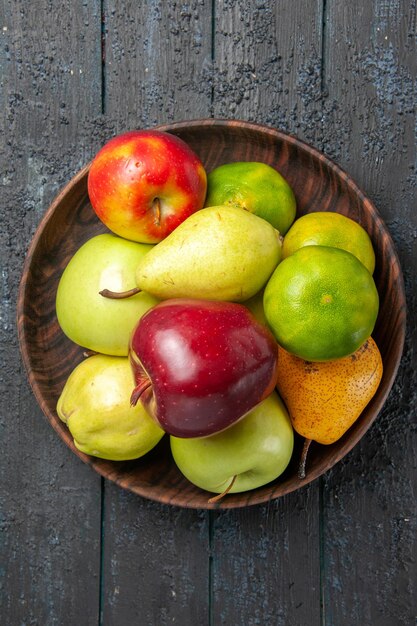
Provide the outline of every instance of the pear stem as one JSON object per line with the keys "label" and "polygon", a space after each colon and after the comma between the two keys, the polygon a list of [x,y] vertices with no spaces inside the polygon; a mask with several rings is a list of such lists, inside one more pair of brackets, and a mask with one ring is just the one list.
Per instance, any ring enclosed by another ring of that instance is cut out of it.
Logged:
{"label": "pear stem", "polygon": [[135,288],[122,292],[114,292],[110,290],[106,289],[100,290],[99,294],[106,298],[113,299],[123,299],[128,298],[141,292],[141,289],[137,288]]}
{"label": "pear stem", "polygon": [[208,500],[208,503],[214,503],[219,501],[226,495],[227,495],[233,486],[238,475],[234,475],[230,483],[226,489],[221,493],[213,497]]}
{"label": "pear stem", "polygon": [[83,351],[83,355],[85,358],[89,358],[90,357],[98,354],[98,352],[93,350],[85,350]]}
{"label": "pear stem", "polygon": [[134,389],[131,395],[130,402],[130,404],[133,408],[137,403],[141,396],[146,390],[147,389],[152,386],[152,384],[151,380],[146,378]]}
{"label": "pear stem", "polygon": [[300,480],[304,479],[306,475],[306,465],[307,457],[310,445],[313,441],[310,439],[305,439],[302,453],[299,466],[298,472],[298,476]]}

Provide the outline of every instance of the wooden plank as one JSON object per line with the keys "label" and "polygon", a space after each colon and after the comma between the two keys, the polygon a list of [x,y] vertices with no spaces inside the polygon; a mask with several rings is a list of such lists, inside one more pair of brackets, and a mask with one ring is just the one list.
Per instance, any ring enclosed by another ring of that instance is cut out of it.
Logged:
{"label": "wooden plank", "polygon": [[105,517],[103,599],[103,623],[112,626],[135,623],[163,626],[173,623],[184,624],[207,624],[209,616],[208,589],[209,564],[208,551],[207,512],[171,507],[143,499],[108,483],[105,493]]}
{"label": "wooden plank", "polygon": [[3,442],[0,481],[1,536],[0,553],[1,622],[5,624],[64,624],[70,615],[73,623],[96,623],[98,618],[100,519],[100,479],[70,453],[44,419],[30,391],[20,361],[14,322],[16,294],[24,257],[31,236],[50,201],[58,189],[85,160],[88,143],[82,130],[97,112],[96,103],[101,91],[94,71],[99,61],[100,25],[95,2],[65,0],[55,4],[46,0],[30,3],[22,1],[0,3],[1,73],[2,80],[0,118],[3,140],[0,147],[2,229],[0,234],[1,298],[0,351],[2,362],[0,405],[0,428]]}
{"label": "wooden plank", "polygon": [[415,212],[416,168],[416,86],[417,82],[416,29],[416,4],[414,0],[395,2],[384,0],[366,3],[355,0],[349,3],[327,3],[325,81],[328,92],[326,107],[327,151],[347,169],[376,203],[396,242],[405,277],[409,309],[407,346],[399,375],[388,402],[375,425],[353,452],[327,476],[323,493],[325,512],[323,531],[325,623],[342,625],[371,623],[386,626],[408,625],[415,622],[417,612],[416,471],[417,440],[415,434],[416,378],[416,354],[411,350],[417,339],[415,316],[417,252],[415,244],[417,221]]}
{"label": "wooden plank", "polygon": [[213,582],[211,593],[211,607],[212,623],[217,625],[241,624],[254,625],[273,624],[277,626],[320,624],[320,581],[319,510],[317,493],[318,485],[313,483],[298,494],[291,494],[266,505],[213,514],[210,547],[212,558],[211,578]]}
{"label": "wooden plank", "polygon": [[118,133],[131,128],[149,127],[166,122],[210,116],[211,88],[210,76],[211,64],[211,3],[207,0],[196,0],[186,3],[172,1],[152,0],[146,3],[146,10],[134,0],[123,2],[123,11],[115,0],[105,0],[105,112],[108,120],[113,120]]}
{"label": "wooden plank", "polygon": [[[208,620],[209,559],[208,554],[208,515],[204,513],[173,508],[144,500],[106,482],[105,491],[102,618],[104,624],[205,624]],[[120,132],[131,128],[148,127],[174,119],[205,117],[210,116],[211,88],[205,77],[210,70],[211,56],[211,3],[204,1],[185,3],[154,1],[147,3],[145,11],[141,4],[130,0],[123,3],[123,11],[118,2],[105,0],[105,88],[104,109],[107,128]]]}
{"label": "wooden plank", "polygon": [[295,134],[300,138],[311,142],[318,147],[322,122],[321,77],[322,31],[322,0],[316,0],[306,3],[289,1],[249,3],[240,0],[235,2],[215,3],[215,29],[213,87],[213,113],[215,117],[238,118],[271,125],[276,128]]}
{"label": "wooden plank", "polygon": [[[321,2],[298,3],[289,0],[282,2],[246,3],[242,1],[215,4],[215,31],[213,87],[213,117],[239,118],[267,124],[295,134],[319,146],[321,139],[321,32],[322,10]],[[212,513],[210,545],[212,561],[211,618],[213,624],[234,624],[315,625],[320,623],[320,513],[319,480],[306,489],[291,494],[268,505],[221,513]]]}

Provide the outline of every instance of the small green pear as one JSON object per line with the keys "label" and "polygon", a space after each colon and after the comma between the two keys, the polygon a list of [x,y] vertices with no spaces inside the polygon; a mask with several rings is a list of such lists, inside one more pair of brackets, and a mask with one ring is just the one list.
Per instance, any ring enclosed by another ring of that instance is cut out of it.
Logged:
{"label": "small green pear", "polygon": [[278,231],[266,221],[241,208],[226,206],[217,206],[203,209],[190,216],[167,237],[153,248],[139,263],[136,273],[136,280],[138,288],[162,299],[182,297],[211,300],[236,301],[243,301],[253,296],[264,286],[281,259],[281,240]]}
{"label": "small green pear", "polygon": [[75,446],[83,453],[109,460],[121,461],[139,458],[151,450],[165,434],[146,412],[141,403],[134,407],[130,406],[130,397],[134,384],[133,376],[128,358],[103,355],[94,355],[79,364],[70,375],[59,398],[57,405],[58,416],[68,427],[74,439]]}

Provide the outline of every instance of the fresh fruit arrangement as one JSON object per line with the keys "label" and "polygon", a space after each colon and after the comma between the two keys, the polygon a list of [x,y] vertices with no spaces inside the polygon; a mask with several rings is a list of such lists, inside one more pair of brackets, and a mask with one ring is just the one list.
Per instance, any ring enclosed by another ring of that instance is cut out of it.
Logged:
{"label": "fresh fruit arrangement", "polygon": [[276,382],[276,375],[278,346],[269,330],[255,319],[247,308],[240,304],[220,301],[184,299],[168,299],[156,306],[140,320],[132,336],[129,350],[136,386],[132,393],[131,401],[134,406],[139,399],[156,421],[167,433],[181,437],[202,437],[214,434],[226,429],[273,392]]}
{"label": "fresh fruit arrangement", "polygon": [[256,162],[227,163],[207,173],[198,157],[184,141],[166,132],[148,130],[125,133],[109,141],[94,158],[89,171],[88,190],[92,208],[111,232],[90,238],[73,256],[61,276],[56,297],[57,320],[66,336],[90,352],[69,376],[58,402],[57,413],[70,431],[79,450],[95,457],[118,461],[140,458],[154,448],[165,434],[170,438],[172,457],[183,475],[196,486],[216,494],[212,500],[265,485],[283,475],[294,453],[294,432],[306,439],[299,477],[305,477],[306,453],[312,440],[325,446],[341,438],[359,416],[376,391],[382,375],[382,359],[371,335],[378,315],[378,294],[372,275],[376,261],[370,237],[359,224],[339,214],[319,211],[297,218],[295,196],[287,180],[270,165]]}

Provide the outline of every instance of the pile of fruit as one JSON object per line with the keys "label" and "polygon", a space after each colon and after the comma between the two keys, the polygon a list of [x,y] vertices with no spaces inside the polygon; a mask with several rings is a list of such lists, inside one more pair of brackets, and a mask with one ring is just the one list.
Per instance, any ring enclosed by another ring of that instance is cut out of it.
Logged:
{"label": "pile of fruit", "polygon": [[165,433],[169,434],[173,459],[186,478],[199,487],[223,497],[228,492],[248,491],[273,481],[284,472],[293,454],[294,430],[306,439],[299,474],[305,476],[305,459],[310,441],[331,445],[347,431],[375,393],[382,376],[382,359],[371,334],[377,318],[379,301],[373,277],[375,257],[370,238],[361,225],[338,213],[317,211],[296,219],[296,200],[290,185],[274,168],[259,162],[226,163],[207,174],[199,158],[184,141],[169,133],[149,130],[128,132],[109,141],[94,158],[88,176],[88,192],[92,207],[111,232],[91,238],[75,252],[61,276],[56,297],[57,319],[65,335],[88,351],[88,357],[71,372],[59,399],[56,412],[67,425],[78,449],[86,454],[117,461],[137,459],[155,447]]}

